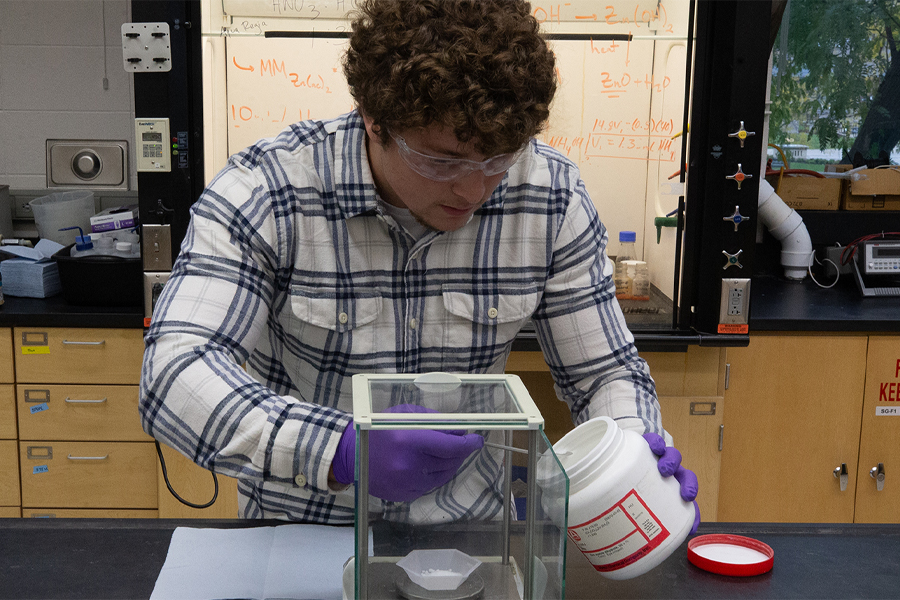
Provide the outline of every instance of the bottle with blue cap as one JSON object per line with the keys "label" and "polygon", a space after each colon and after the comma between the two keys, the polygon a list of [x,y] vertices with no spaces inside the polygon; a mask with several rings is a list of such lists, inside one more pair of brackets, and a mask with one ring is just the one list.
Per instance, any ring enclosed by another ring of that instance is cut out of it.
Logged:
{"label": "bottle with blue cap", "polygon": [[614,281],[616,289],[616,298],[621,299],[631,299],[631,288],[627,272],[626,261],[633,261],[637,259],[635,243],[636,241],[636,232],[632,231],[621,231],[619,234],[619,249],[615,261]]}
{"label": "bottle with blue cap", "polygon": [[63,228],[58,231],[64,231],[76,229],[80,232],[75,239],[75,244],[70,251],[70,256],[74,258],[75,257],[92,255],[96,255],[98,253],[94,246],[90,235],[84,235],[82,228],[79,226],[73,226],[71,227]]}

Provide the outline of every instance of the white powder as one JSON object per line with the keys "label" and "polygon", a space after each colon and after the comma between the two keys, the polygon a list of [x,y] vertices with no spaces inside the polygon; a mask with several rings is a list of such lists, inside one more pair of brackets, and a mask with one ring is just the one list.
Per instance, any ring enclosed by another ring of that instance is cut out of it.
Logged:
{"label": "white powder", "polygon": [[430,568],[429,569],[423,570],[421,574],[424,576],[457,576],[460,574],[451,570]]}

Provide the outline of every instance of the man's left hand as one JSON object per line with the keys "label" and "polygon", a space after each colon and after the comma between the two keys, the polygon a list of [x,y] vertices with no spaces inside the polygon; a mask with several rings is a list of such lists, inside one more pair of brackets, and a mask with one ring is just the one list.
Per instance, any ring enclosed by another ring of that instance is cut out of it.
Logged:
{"label": "man's left hand", "polygon": [[697,530],[700,520],[700,511],[695,499],[698,493],[699,486],[697,477],[695,473],[681,465],[682,458],[681,454],[676,448],[666,446],[664,439],[656,433],[644,433],[643,437],[648,443],[652,452],[658,456],[658,469],[661,475],[665,477],[674,476],[679,483],[681,497],[686,501],[693,501],[695,509],[695,518],[690,534],[694,534]]}

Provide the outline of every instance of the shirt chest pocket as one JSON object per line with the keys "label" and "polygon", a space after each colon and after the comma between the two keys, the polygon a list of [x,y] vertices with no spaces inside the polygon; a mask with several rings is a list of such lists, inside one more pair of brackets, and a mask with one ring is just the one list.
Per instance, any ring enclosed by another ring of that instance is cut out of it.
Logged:
{"label": "shirt chest pocket", "polygon": [[445,347],[458,348],[471,348],[480,354],[487,350],[498,355],[505,353],[507,346],[515,337],[536,310],[540,297],[540,292],[535,285],[512,287],[508,286],[490,293],[479,293],[470,288],[445,285],[442,289],[443,303],[445,310],[449,313],[444,338]]}
{"label": "shirt chest pocket", "polygon": [[[291,312],[300,325],[342,334],[362,330],[366,326],[374,323],[380,314],[382,306],[382,297],[378,291],[355,292],[351,298],[340,297],[335,290],[296,285],[291,287]],[[308,331],[304,333],[311,334],[315,332]]]}

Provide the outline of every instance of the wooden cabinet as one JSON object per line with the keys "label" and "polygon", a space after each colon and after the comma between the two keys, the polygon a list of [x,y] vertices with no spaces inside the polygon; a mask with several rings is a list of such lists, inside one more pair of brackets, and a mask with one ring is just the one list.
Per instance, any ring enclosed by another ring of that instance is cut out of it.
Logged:
{"label": "wooden cabinet", "polygon": [[18,517],[20,510],[20,481],[17,445],[16,441],[18,433],[16,414],[13,365],[12,352],[12,334],[10,329],[0,329],[0,517]]}
{"label": "wooden cabinet", "polygon": [[[684,465],[696,473],[700,484],[697,501],[703,521],[722,520],[718,516],[718,494],[720,461],[719,442],[724,409],[724,349],[692,346],[685,352],[664,352],[640,353],[647,362],[656,384],[665,428],[673,437],[675,445],[682,453]],[[545,431],[552,444],[574,427],[566,404],[558,400],[548,368],[540,352],[512,352],[505,371],[518,375],[522,379],[545,419]]]}
{"label": "wooden cabinet", "polygon": [[[837,335],[778,335],[752,335],[749,348],[728,348],[729,376],[719,499],[719,519],[727,521],[812,522],[898,522],[897,503],[900,498],[896,479],[892,482],[890,474],[897,472],[900,460],[897,441],[900,437],[900,415],[889,411],[900,406],[896,393],[900,364],[900,338],[887,336]],[[886,476],[882,491],[868,472],[882,463]]]}
{"label": "wooden cabinet", "polygon": [[17,511],[20,504],[20,495],[19,472],[17,445],[15,440],[0,440],[0,507],[9,508],[14,507]]}
{"label": "wooden cabinet", "polygon": [[13,338],[15,354],[16,381],[20,383],[109,384],[139,384],[140,374],[144,346],[142,329],[40,328],[15,328]]}
{"label": "wooden cabinet", "polygon": [[151,442],[152,438],[144,433],[141,426],[138,412],[139,390],[138,385],[71,385],[49,384],[19,384],[17,388],[19,438],[24,440],[121,441]]}
{"label": "wooden cabinet", "polygon": [[20,441],[20,461],[23,466],[22,491],[22,506],[29,508],[106,508],[157,509],[157,492],[155,472],[156,454],[152,443],[116,442]]}
{"label": "wooden cabinet", "polygon": [[[2,485],[0,508],[8,504],[24,517],[209,518],[237,518],[236,480],[219,475],[219,494],[215,505],[201,511],[182,505],[170,494],[160,469],[153,440],[142,431],[139,414],[139,385],[143,348],[143,333],[141,329],[15,328],[0,338],[0,383],[8,376],[9,385],[0,384],[0,424],[0,479],[14,481],[16,486]],[[213,496],[212,475],[171,450],[164,447],[170,481],[177,493],[189,501],[201,504]],[[4,370],[4,358],[9,368]]]}
{"label": "wooden cabinet", "polygon": [[19,429],[18,456],[22,471],[21,483],[23,515],[60,514],[64,511],[83,509],[106,510],[134,509],[157,511],[156,455],[152,441],[141,429],[138,411],[138,386],[143,348],[142,330],[133,329],[14,328],[13,335],[16,369],[16,400]]}
{"label": "wooden cabinet", "polygon": [[686,352],[657,352],[640,354],[648,363],[652,377],[656,383],[664,426],[667,432],[672,435],[675,447],[682,453],[683,464],[697,474],[699,485],[698,503],[702,520],[711,522],[723,519],[718,513],[718,497],[720,462],[719,444],[725,404],[723,394],[724,390],[725,348],[690,346]]}
{"label": "wooden cabinet", "polygon": [[874,336],[869,338],[866,368],[866,379],[858,462],[854,521],[858,523],[900,523],[900,420],[900,336]]}

